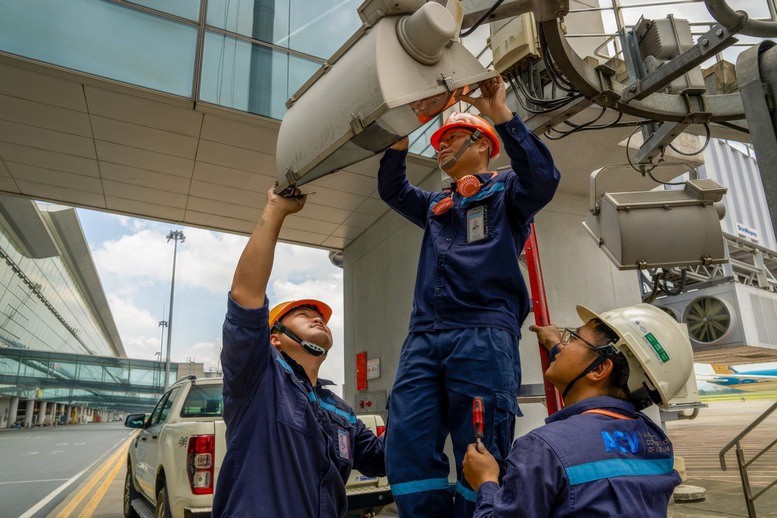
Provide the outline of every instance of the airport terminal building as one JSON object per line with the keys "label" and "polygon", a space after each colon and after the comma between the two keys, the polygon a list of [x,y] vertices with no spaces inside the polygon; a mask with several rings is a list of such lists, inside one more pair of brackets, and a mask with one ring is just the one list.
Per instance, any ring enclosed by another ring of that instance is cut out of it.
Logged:
{"label": "airport terminal building", "polygon": [[47,204],[38,204],[27,199],[3,195],[0,199],[0,372],[0,427],[5,428],[16,423],[50,423],[54,420],[81,421],[92,418],[92,412],[74,404],[78,399],[78,389],[47,381],[47,378],[74,380],[80,377],[87,378],[89,367],[78,362],[78,358],[90,356],[122,358],[126,355],[81,229],[75,209]]}

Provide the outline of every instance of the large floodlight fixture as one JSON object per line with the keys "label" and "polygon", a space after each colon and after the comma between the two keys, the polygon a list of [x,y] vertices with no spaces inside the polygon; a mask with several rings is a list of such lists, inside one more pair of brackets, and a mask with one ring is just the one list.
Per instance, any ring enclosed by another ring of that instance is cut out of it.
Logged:
{"label": "large floodlight fixture", "polygon": [[684,189],[625,192],[599,192],[595,186],[596,177],[604,168],[592,174],[592,203],[589,216],[583,224],[600,248],[619,270],[623,270],[720,264],[727,262],[720,220],[726,212],[721,201],[727,189],[708,179],[686,181]]}
{"label": "large floodlight fixture", "polygon": [[279,193],[291,186],[299,186],[382,152],[404,136],[408,135],[451,105],[456,94],[473,89],[482,81],[494,77],[497,73],[487,70],[457,39],[463,13],[458,1],[450,0],[445,7],[439,3],[420,0],[367,0],[357,9],[364,25],[289,99],[277,140],[276,161]]}

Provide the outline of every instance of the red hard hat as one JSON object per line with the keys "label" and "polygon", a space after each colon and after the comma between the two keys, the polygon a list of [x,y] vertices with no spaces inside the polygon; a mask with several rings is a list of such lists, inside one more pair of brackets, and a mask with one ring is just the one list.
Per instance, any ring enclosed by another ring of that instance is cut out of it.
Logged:
{"label": "red hard hat", "polygon": [[493,127],[483,118],[472,114],[453,112],[445,122],[431,137],[430,142],[433,148],[439,151],[440,140],[443,134],[455,129],[460,128],[471,130],[471,131],[480,130],[483,136],[487,137],[491,143],[491,147],[490,158],[494,158],[499,155],[500,147],[500,142]]}

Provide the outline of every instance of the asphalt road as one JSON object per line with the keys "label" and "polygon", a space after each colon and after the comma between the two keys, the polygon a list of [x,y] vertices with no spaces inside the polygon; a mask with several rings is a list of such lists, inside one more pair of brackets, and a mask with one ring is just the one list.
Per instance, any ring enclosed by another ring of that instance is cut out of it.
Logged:
{"label": "asphalt road", "polygon": [[74,490],[82,479],[90,474],[121,443],[133,432],[118,422],[112,422],[36,428],[23,430],[11,430],[0,432],[0,518],[13,517],[43,517]]}

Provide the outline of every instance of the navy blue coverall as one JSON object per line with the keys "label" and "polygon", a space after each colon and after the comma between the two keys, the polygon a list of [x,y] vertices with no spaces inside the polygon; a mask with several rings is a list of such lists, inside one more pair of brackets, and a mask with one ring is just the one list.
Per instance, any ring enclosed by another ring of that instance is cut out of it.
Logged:
{"label": "navy blue coverall", "polygon": [[244,309],[229,296],[227,313],[223,328],[222,364],[224,373],[224,419],[227,426],[227,450],[219,475],[213,507],[213,517],[343,517],[347,510],[345,486],[353,466],[366,476],[384,476],[383,440],[378,438],[354,415],[352,408],[325,386],[333,384],[321,378],[313,387],[304,370],[288,356],[278,352],[270,345],[267,301],[261,309]]}
{"label": "navy blue coverall", "polygon": [[[386,450],[387,473],[401,516],[430,517],[472,516],[476,494],[462,479],[461,463],[468,443],[473,442],[471,411],[472,397],[483,396],[486,413],[484,443],[498,459],[506,458],[513,437],[515,416],[521,414],[516,401],[521,377],[520,360],[517,347],[521,326],[529,311],[529,298],[519,267],[519,257],[529,233],[534,214],[552,199],[560,179],[549,151],[517,116],[510,121],[496,126],[514,170],[478,175],[482,183],[480,191],[468,199],[454,193],[452,209],[440,216],[433,215],[432,208],[444,195],[440,192],[427,192],[410,184],[406,177],[406,151],[388,149],[381,161],[378,177],[379,196],[393,209],[424,230],[408,336],[401,351],[398,371],[390,397]],[[449,462],[442,450],[448,432],[452,439],[459,482],[452,488],[448,484]],[[475,215],[486,230],[477,233],[478,240],[467,238]]]}
{"label": "navy blue coverall", "polygon": [[596,397],[584,400],[564,408],[546,419],[547,424],[516,440],[507,460],[507,466],[501,488],[492,482],[483,483],[478,490],[476,518],[519,517],[615,516],[626,517],[666,517],[669,500],[675,487],[681,483],[680,475],[673,469],[673,446],[661,428],[643,414],[636,411],[631,403],[611,397]]}

